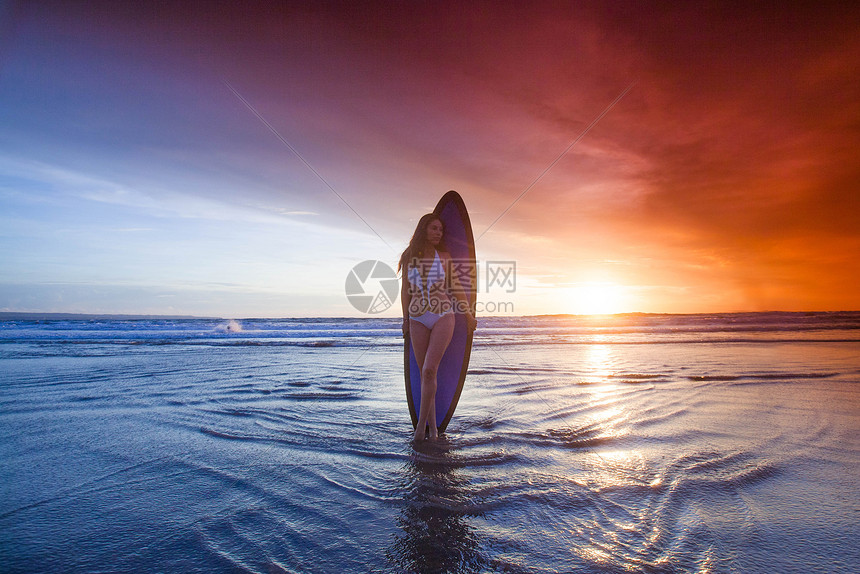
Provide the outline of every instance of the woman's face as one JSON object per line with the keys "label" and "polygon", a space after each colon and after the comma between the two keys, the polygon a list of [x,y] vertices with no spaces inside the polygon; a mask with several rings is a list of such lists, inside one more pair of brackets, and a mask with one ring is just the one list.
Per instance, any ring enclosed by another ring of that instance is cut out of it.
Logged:
{"label": "woman's face", "polygon": [[442,238],[443,234],[443,228],[442,224],[440,220],[432,220],[426,229],[426,238],[429,243],[434,246],[438,245]]}

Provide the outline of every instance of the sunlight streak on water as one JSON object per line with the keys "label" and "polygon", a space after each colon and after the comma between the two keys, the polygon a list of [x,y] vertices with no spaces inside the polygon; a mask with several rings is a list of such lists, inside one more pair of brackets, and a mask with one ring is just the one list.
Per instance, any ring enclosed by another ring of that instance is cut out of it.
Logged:
{"label": "sunlight streak on water", "polygon": [[609,345],[603,344],[592,344],[588,346],[586,362],[586,367],[589,378],[597,381],[608,378],[613,374],[614,370],[612,362],[612,350]]}

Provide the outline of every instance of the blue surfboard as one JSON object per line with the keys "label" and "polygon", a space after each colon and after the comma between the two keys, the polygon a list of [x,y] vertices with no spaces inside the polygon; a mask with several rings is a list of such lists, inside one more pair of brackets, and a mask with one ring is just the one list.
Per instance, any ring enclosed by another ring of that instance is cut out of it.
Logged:
{"label": "blue surfboard", "polygon": [[[449,191],[439,201],[433,212],[442,220],[444,228],[443,240],[454,263],[452,272],[456,272],[474,315],[477,291],[477,273],[474,238],[468,213],[461,196],[455,191]],[[451,419],[461,394],[467,373],[474,333],[469,329],[464,315],[458,312],[455,317],[455,326],[452,339],[441,361],[437,375],[436,410],[436,424],[440,433],[444,432]],[[413,427],[417,425],[421,399],[421,385],[420,372],[408,333],[404,340],[404,366],[407,401]]]}

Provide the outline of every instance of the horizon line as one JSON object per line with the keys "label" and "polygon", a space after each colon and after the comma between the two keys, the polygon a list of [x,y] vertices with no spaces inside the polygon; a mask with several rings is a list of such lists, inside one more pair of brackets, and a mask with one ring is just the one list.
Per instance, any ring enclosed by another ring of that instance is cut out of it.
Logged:
{"label": "horizon line", "polygon": [[[370,315],[358,316],[327,316],[323,315],[311,316],[246,316],[226,316],[171,314],[59,312],[9,311],[0,311],[0,321],[17,320],[104,319],[145,320],[270,320],[329,319],[400,319],[400,316],[374,316]],[[539,318],[562,317],[600,317],[649,316],[735,315],[752,314],[841,314],[860,313],[860,310],[844,310],[810,311],[796,310],[792,311],[780,310],[756,311],[710,311],[681,313],[663,312],[641,312],[637,311],[599,314],[551,313],[520,315],[483,315],[478,318]]]}

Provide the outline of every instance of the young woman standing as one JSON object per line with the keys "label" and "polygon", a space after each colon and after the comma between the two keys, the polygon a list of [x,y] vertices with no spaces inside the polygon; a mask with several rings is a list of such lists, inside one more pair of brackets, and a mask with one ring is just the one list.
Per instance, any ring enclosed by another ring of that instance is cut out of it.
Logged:
{"label": "young woman standing", "polygon": [[422,441],[425,437],[429,425],[429,438],[437,438],[435,399],[438,367],[453,335],[455,323],[455,312],[464,312],[470,330],[475,328],[476,320],[472,313],[464,290],[455,274],[451,272],[451,257],[444,245],[444,227],[440,218],[432,213],[421,217],[408,246],[401,256],[398,267],[402,274],[401,298],[403,309],[403,333],[410,335],[411,343],[421,374],[421,401],[414,438]]}

